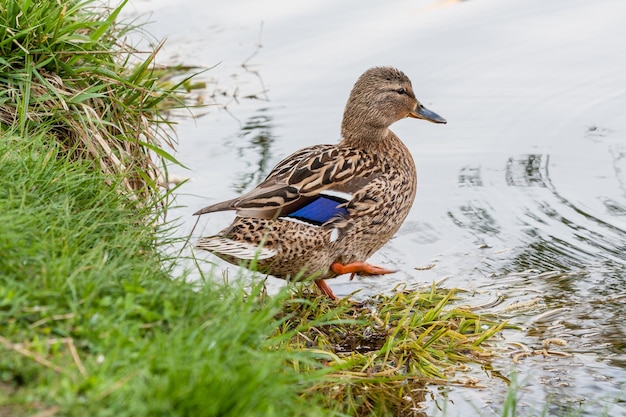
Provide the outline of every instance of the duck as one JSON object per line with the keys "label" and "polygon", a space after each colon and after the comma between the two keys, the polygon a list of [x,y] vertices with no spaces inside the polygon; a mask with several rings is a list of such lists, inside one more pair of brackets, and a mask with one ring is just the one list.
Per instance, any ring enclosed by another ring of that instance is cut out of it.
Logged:
{"label": "duck", "polygon": [[253,189],[235,198],[207,206],[195,212],[196,216],[228,210],[235,212],[235,218],[231,224],[214,235],[200,238],[195,245],[197,249],[208,251],[230,263],[250,267],[259,272],[288,280],[312,279],[324,295],[333,300],[338,299],[325,280],[346,274],[357,275],[383,275],[397,271],[366,263],[367,259],[393,237],[409,213],[415,198],[417,186],[416,166],[408,147],[388,128],[395,122],[405,118],[420,119],[439,124],[446,124],[447,120],[425,107],[417,100],[410,79],[401,71],[392,67],[375,67],[367,70],[358,78],[351,91],[344,110],[341,126],[341,140],[334,144],[318,144],[298,150],[278,163],[263,181]]}

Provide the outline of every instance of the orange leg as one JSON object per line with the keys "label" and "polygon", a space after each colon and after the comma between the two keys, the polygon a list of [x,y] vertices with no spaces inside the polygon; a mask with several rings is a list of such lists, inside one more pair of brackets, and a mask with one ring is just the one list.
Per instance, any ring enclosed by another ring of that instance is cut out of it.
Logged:
{"label": "orange leg", "polygon": [[330,299],[335,300],[338,298],[335,295],[332,290],[324,280],[315,280],[315,283],[322,292],[327,295]]}
{"label": "orange leg", "polygon": [[387,269],[373,265],[363,262],[353,262],[345,265],[338,262],[332,263],[330,269],[335,273],[339,275],[350,273],[352,274],[350,278],[352,280],[355,274],[368,275],[380,275],[392,273],[397,271]]}

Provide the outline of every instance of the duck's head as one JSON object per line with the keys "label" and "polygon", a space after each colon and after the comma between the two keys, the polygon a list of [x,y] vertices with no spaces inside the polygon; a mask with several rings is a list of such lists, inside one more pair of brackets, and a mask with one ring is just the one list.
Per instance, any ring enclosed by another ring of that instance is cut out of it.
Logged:
{"label": "duck's head", "polygon": [[404,73],[392,67],[376,67],[368,70],[359,77],[352,90],[345,108],[342,126],[342,137],[347,140],[356,140],[384,138],[390,125],[395,122],[406,117],[418,118],[437,123],[446,123],[446,120],[437,114],[425,108],[416,98],[410,81]]}

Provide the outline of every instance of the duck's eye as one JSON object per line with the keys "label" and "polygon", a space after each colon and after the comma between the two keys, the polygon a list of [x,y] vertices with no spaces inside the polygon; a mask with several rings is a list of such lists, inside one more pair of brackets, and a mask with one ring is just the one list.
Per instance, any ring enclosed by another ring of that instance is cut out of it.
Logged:
{"label": "duck's eye", "polygon": [[397,88],[399,89],[395,90],[398,94],[405,94],[406,92],[407,91],[403,88]]}

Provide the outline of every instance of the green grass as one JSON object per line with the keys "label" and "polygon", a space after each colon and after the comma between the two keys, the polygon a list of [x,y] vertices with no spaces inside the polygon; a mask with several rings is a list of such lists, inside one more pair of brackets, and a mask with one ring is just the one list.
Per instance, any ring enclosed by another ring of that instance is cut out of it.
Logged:
{"label": "green grass", "polygon": [[168,265],[159,258],[153,229],[138,222],[151,216],[115,190],[114,186],[106,187],[102,176],[91,173],[86,165],[70,161],[39,137],[29,141],[10,137],[0,143],[0,220],[4,225],[0,234],[0,337],[0,415],[26,415],[38,410],[58,410],[59,415],[81,416],[202,415],[297,415],[303,408],[315,414],[315,405],[305,403],[298,393],[303,377],[293,369],[292,361],[308,360],[309,354],[269,349],[277,343],[271,337],[278,325],[276,316],[280,309],[280,297],[259,302],[241,289],[209,284],[195,288],[181,280],[170,279]]}
{"label": "green grass", "polygon": [[[413,410],[419,409],[425,399],[426,383],[443,384],[449,382],[446,374],[452,374],[467,362],[487,364],[492,352],[482,343],[504,327],[506,323],[496,323],[466,309],[449,305],[455,292],[438,287],[433,284],[430,289],[418,290],[399,287],[392,294],[375,296],[359,306],[345,299],[337,306],[331,304],[323,297],[315,297],[308,292],[300,293],[297,303],[286,303],[282,313],[289,317],[278,332],[292,337],[282,346],[286,349],[312,349],[320,353],[332,371],[321,383],[316,383],[314,390],[322,393],[326,403],[349,415],[413,415]],[[296,332],[289,332],[290,327],[297,328]]]}
{"label": "green grass", "polygon": [[164,71],[155,67],[154,59],[161,45],[152,51],[140,53],[128,43],[128,34],[139,30],[132,22],[119,22],[117,17],[128,0],[122,1],[115,9],[107,9],[97,0],[15,0],[2,2],[0,9],[0,128],[15,131],[23,137],[39,133],[42,124],[47,126],[49,136],[54,137],[73,158],[89,160],[104,173],[115,175],[122,174],[121,180],[126,189],[145,199],[158,195],[158,177],[166,173],[166,161],[176,162],[168,150],[174,146],[173,132],[165,110],[184,106],[186,79],[176,83],[160,83]]}

